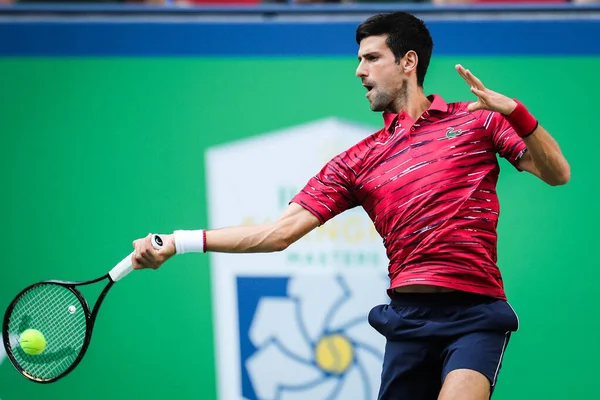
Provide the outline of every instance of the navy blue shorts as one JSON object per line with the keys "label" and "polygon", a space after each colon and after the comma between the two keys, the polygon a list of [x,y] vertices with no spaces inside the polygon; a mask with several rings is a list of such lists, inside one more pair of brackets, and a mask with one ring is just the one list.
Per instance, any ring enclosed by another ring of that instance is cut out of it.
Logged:
{"label": "navy blue shorts", "polygon": [[437,400],[443,381],[449,372],[456,369],[470,369],[480,372],[489,379],[493,391],[511,333],[518,329],[518,318],[510,305],[504,301],[480,295],[462,292],[395,294],[389,305],[380,305],[373,308],[369,314],[369,324],[387,338],[381,380],[381,385],[378,400]]}

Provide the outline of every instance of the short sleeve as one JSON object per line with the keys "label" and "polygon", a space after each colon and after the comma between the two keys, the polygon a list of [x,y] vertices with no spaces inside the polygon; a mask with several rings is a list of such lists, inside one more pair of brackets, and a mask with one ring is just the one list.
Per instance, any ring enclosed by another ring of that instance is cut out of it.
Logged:
{"label": "short sleeve", "polygon": [[315,215],[319,220],[322,225],[330,219],[341,213],[358,205],[355,197],[353,194],[353,184],[352,184],[354,173],[348,162],[347,152],[337,156],[327,163],[316,175],[311,178],[305,186],[290,202],[297,203]]}
{"label": "short sleeve", "polygon": [[518,163],[521,158],[527,149],[525,142],[514,130],[505,118],[500,113],[494,112],[492,114],[492,118],[490,126],[494,147],[497,153],[508,161],[518,169]]}

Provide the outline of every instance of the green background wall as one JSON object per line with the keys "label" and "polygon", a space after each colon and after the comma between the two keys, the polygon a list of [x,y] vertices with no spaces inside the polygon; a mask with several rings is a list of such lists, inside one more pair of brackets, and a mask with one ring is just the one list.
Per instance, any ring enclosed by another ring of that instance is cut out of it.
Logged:
{"label": "green background wall", "polygon": [[[2,173],[2,266],[0,270],[0,306],[3,310],[22,287],[43,279],[85,280],[103,274],[132,249],[131,241],[148,233],[206,227],[204,152],[207,147],[329,116],[380,126],[380,115],[370,112],[361,85],[353,73],[357,63],[351,58],[310,58],[196,59],[4,58],[0,60],[0,166]],[[568,186],[553,188],[503,162],[499,191],[502,208],[499,232],[499,257],[509,299],[521,318],[521,330],[512,337],[495,400],[566,399],[591,399],[595,396],[596,362],[600,357],[595,310],[600,267],[596,253],[595,230],[600,221],[595,205],[599,196],[597,154],[600,145],[593,94],[600,89],[596,75],[600,68],[600,58],[439,57],[433,61],[425,85],[426,93],[440,93],[450,102],[473,98],[467,86],[452,68],[458,61],[473,71],[491,88],[522,100],[559,142],[572,167],[572,179]],[[216,399],[208,258],[202,255],[185,255],[169,261],[161,270],[136,272],[115,286],[104,302],[86,358],[72,374],[53,385],[33,384],[17,374],[7,359],[0,366],[0,397],[4,400],[49,399]]]}

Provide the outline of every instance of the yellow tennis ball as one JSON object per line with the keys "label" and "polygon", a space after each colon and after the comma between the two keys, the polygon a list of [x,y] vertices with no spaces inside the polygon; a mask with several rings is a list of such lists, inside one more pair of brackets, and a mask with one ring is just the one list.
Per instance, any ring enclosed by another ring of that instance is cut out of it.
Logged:
{"label": "yellow tennis ball", "polygon": [[354,357],[354,350],[351,343],[348,338],[340,334],[333,334],[322,337],[318,342],[315,349],[315,359],[318,366],[325,371],[335,374],[343,374],[350,366]]}
{"label": "yellow tennis ball", "polygon": [[42,353],[46,347],[46,340],[43,334],[39,331],[35,329],[26,329],[20,336],[19,342],[21,347],[25,353],[32,355],[36,355]]}

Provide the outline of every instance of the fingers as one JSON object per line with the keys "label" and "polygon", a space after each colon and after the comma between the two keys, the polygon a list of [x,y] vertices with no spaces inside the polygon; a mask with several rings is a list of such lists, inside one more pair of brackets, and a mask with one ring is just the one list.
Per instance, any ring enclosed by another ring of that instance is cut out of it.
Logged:
{"label": "fingers", "polygon": [[478,105],[478,103],[470,103],[467,107],[468,112],[472,112],[477,110],[481,108]]}
{"label": "fingers", "polygon": [[461,65],[458,63],[455,67],[457,71],[466,82],[472,87],[474,87],[480,90],[484,90],[486,88],[485,87],[481,81],[470,72],[470,70],[466,69]]}
{"label": "fingers", "polygon": [[160,266],[160,262],[155,256],[156,250],[152,247],[151,240],[151,234],[148,234],[145,238],[137,240],[133,242],[134,250],[132,259],[133,269],[143,269],[147,268],[156,269]]}
{"label": "fingers", "polygon": [[463,79],[469,83],[466,75],[466,71],[462,65],[458,64],[455,67],[456,70]]}
{"label": "fingers", "polygon": [[[478,110],[483,109],[485,108],[483,103],[480,101],[476,101],[478,102],[473,102],[468,105],[467,108],[468,112],[472,112]],[[472,90],[474,93],[476,92]]]}
{"label": "fingers", "polygon": [[465,70],[466,75],[471,85],[472,86],[481,91],[482,91],[486,88],[485,87],[481,81],[470,72],[470,70]]}
{"label": "fingers", "polygon": [[132,259],[133,269],[140,269],[151,268],[151,264],[142,255],[143,251],[143,239],[139,239],[134,242],[134,250]]}
{"label": "fingers", "polygon": [[469,86],[473,87],[477,86],[474,83],[472,74],[467,70],[459,64],[455,67],[457,71],[460,75],[466,82]]}
{"label": "fingers", "polygon": [[485,97],[486,94],[484,90],[478,89],[477,87],[471,86],[471,90],[476,96],[480,98]]}

